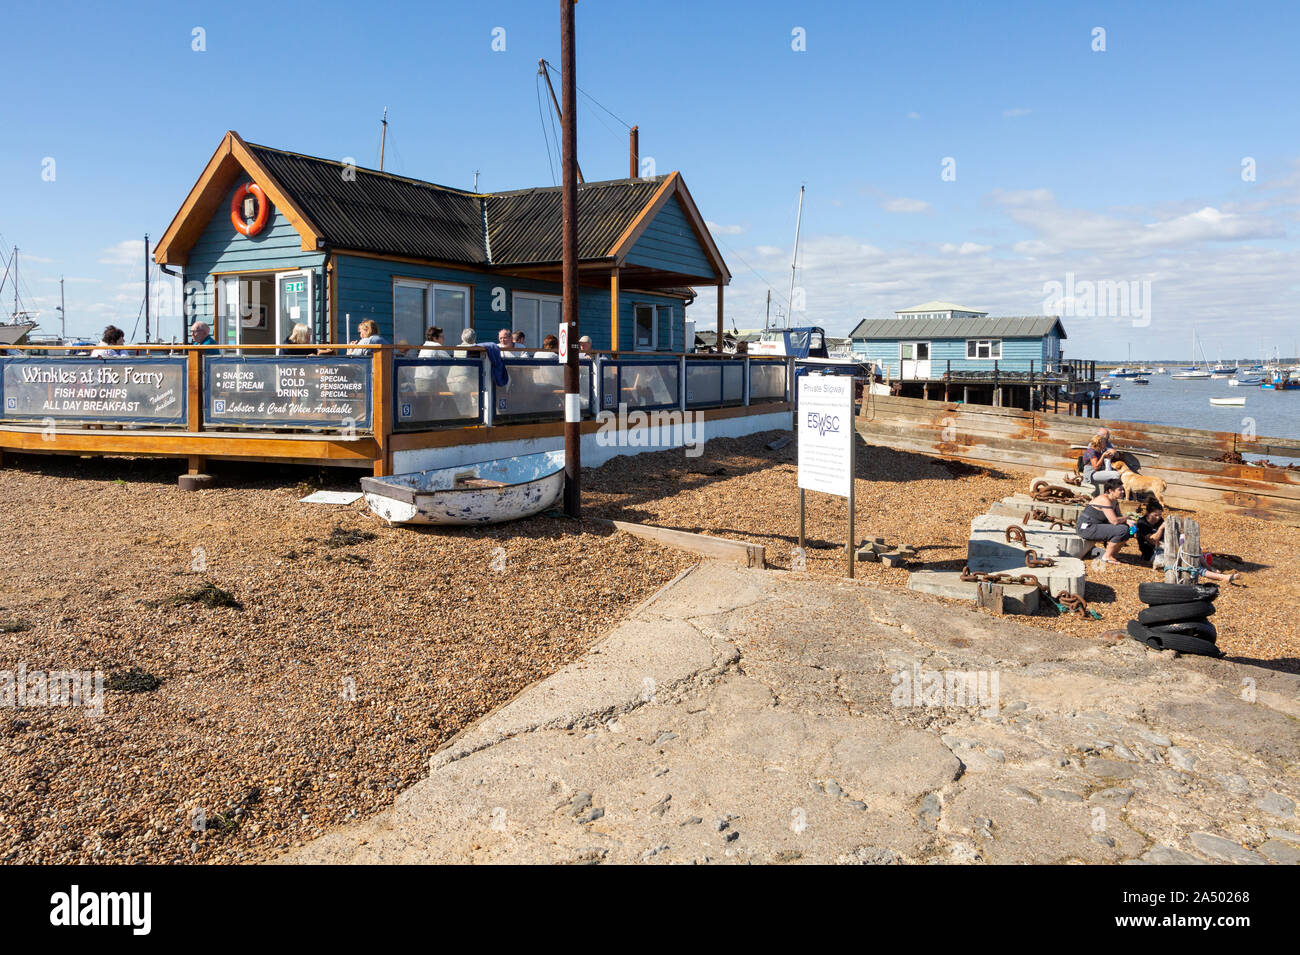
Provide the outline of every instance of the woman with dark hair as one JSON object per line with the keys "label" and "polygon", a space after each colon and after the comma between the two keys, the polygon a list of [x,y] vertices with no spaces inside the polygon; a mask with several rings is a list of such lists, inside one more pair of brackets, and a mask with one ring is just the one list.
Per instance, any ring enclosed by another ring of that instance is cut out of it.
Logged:
{"label": "woman with dark hair", "polygon": [[1099,561],[1103,564],[1118,564],[1117,553],[1127,539],[1133,535],[1135,521],[1122,517],[1119,508],[1119,503],[1124,494],[1123,484],[1117,479],[1110,479],[1105,482],[1100,493],[1083,508],[1077,521],[1076,532],[1085,540],[1105,544],[1105,550]]}
{"label": "woman with dark hair", "polygon": [[112,324],[105,328],[100,344],[91,353],[91,357],[101,358],[118,357],[123,354],[121,347],[125,342],[125,333]]}

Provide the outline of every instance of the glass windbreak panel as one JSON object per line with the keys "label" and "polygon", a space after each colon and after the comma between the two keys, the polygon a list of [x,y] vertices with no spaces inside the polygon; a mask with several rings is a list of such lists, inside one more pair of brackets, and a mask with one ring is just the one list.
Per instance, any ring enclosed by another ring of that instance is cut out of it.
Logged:
{"label": "glass windbreak panel", "polygon": [[590,363],[582,363],[579,367],[579,387],[581,412],[585,415],[589,414],[591,410],[591,368]]}
{"label": "glass windbreak panel", "polygon": [[723,394],[722,399],[724,403],[742,403],[744,398],[744,366],[739,361],[722,365]]}
{"label": "glass windbreak panel", "polygon": [[[279,299],[280,307],[279,328],[284,331],[280,338],[287,337],[295,324],[303,323],[310,326],[312,312],[308,298],[309,286],[308,276],[301,274],[290,274],[279,279]],[[258,312],[262,306],[258,303],[252,303],[249,322],[256,323],[261,319]],[[262,325],[249,324],[249,327],[262,327]]]}
{"label": "glass windbreak panel", "polygon": [[468,299],[466,291],[461,289],[435,288],[434,293],[434,303],[433,324],[443,329],[443,342],[459,342],[462,331],[467,327]]}
{"label": "glass windbreak panel", "polygon": [[423,286],[396,284],[393,291],[393,343],[403,342],[416,345],[422,344],[425,339],[425,330],[427,291]]}
{"label": "glass windbreak panel", "polygon": [[722,402],[722,368],[717,362],[687,362],[686,402],[689,407],[694,407],[718,404]]}
{"label": "glass windbreak panel", "polygon": [[622,367],[619,400],[630,409],[676,406],[678,399],[678,366],[675,362],[670,364],[630,363]]}
{"label": "glass windbreak panel", "polygon": [[563,410],[563,380],[564,366],[552,361],[527,359],[511,362],[508,367],[509,383],[504,387],[495,387],[496,415],[502,417],[551,415],[560,415]]}
{"label": "glass windbreak panel", "polygon": [[617,366],[611,362],[604,362],[601,367],[601,394],[602,410],[616,411],[618,402],[617,383]]}
{"label": "glass windbreak panel", "polygon": [[783,363],[768,362],[770,363],[751,363],[751,369],[750,396],[751,402],[758,400],[785,399],[785,377],[786,369]]}
{"label": "glass windbreak panel", "polygon": [[394,380],[396,409],[395,420],[399,427],[411,427],[432,424],[477,420],[481,417],[480,396],[480,361],[472,360],[434,360],[399,360],[394,363]]}

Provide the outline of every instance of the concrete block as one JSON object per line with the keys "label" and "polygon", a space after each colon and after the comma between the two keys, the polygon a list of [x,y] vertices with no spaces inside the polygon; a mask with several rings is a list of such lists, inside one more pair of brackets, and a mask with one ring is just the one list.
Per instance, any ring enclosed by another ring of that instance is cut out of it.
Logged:
{"label": "concrete block", "polygon": [[[917,571],[909,575],[908,590],[977,602],[979,598],[980,583],[961,581],[959,571]],[[1034,614],[1039,607],[1040,591],[1031,585],[1003,584],[998,586],[1002,588],[1003,613],[1022,614]]]}
{"label": "concrete block", "polygon": [[1086,566],[1083,560],[1070,557],[1056,557],[1056,566],[1049,568],[1028,568],[1023,565],[1023,550],[1016,558],[1010,559],[1006,556],[983,555],[971,557],[968,561],[970,571],[986,573],[1005,573],[1017,575],[1031,574],[1048,587],[1053,595],[1061,591],[1081,595],[1085,592]]}
{"label": "concrete block", "polygon": [[1036,551],[1041,556],[1048,557],[1063,556],[1082,557],[1092,547],[1072,530],[1056,529],[1041,522],[1031,522],[1025,525],[1021,520],[1002,515],[982,515],[973,519],[971,525],[971,539],[1005,540],[1006,529],[1012,526],[1020,526],[1024,528],[1027,547]]}

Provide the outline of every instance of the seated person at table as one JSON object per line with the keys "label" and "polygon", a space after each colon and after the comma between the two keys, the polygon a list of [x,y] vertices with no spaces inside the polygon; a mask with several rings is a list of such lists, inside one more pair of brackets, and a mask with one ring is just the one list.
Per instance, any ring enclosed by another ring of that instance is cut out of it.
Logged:
{"label": "seated person at table", "polygon": [[1085,540],[1106,544],[1104,554],[1098,560],[1103,564],[1118,564],[1116,557],[1121,546],[1132,535],[1131,524],[1135,522],[1122,516],[1119,509],[1119,503],[1124,493],[1123,485],[1117,478],[1106,482],[1101,492],[1084,507],[1079,516],[1075,531]]}
{"label": "seated person at table", "polygon": [[590,353],[592,352],[592,339],[588,335],[584,335],[579,338],[578,343],[580,353],[580,360],[589,360]]}
{"label": "seated person at table", "polygon": [[[477,344],[475,331],[471,328],[467,328],[462,331],[461,336],[460,344],[466,346],[473,346]],[[471,357],[472,353],[467,350],[461,349],[457,349],[453,356],[457,358],[464,358]]]}
{"label": "seated person at table", "polygon": [[91,357],[101,358],[118,357],[126,354],[122,348],[125,342],[125,332],[110,324],[104,331],[103,336],[98,346],[91,353]]}
{"label": "seated person at table", "polygon": [[537,353],[536,357],[549,357],[549,353],[555,352],[557,361],[559,360],[558,351],[559,344],[558,337],[554,335],[548,335],[543,339],[542,346],[542,352]]}
{"label": "seated person at table", "polygon": [[1099,487],[1112,479],[1117,479],[1120,475],[1111,468],[1111,461],[1119,455],[1109,439],[1109,431],[1103,428],[1098,430],[1081,456],[1083,480]]}
{"label": "seated person at table", "polygon": [[[1166,555],[1163,545],[1165,532],[1163,507],[1153,499],[1136,523],[1136,538],[1143,559],[1149,562],[1154,569],[1166,569]],[[1199,581],[1219,582],[1231,584],[1241,577],[1240,572],[1220,573],[1208,568],[1211,555],[1202,554],[1203,567],[1197,576]]]}
{"label": "seated person at table", "polygon": [[[358,339],[349,343],[354,346],[375,345],[383,345],[388,343],[380,336],[377,323],[368,319],[362,321],[358,327]],[[353,348],[348,351],[349,356],[365,357],[370,355],[372,350],[365,348]]]}
{"label": "seated person at table", "polygon": [[195,321],[190,327],[190,332],[191,342],[196,345],[215,345],[216,342],[211,333],[209,326],[204,321]]}
{"label": "seated person at table", "polygon": [[443,329],[437,326],[430,326],[426,331],[426,339],[418,354],[418,358],[443,358],[450,357],[444,346],[444,334]]}

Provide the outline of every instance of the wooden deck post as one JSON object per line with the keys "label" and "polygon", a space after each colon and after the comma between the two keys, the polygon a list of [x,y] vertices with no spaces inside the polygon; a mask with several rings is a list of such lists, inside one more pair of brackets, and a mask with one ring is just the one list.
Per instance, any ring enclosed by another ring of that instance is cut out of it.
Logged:
{"label": "wooden deck post", "polygon": [[391,461],[390,440],[392,429],[391,413],[393,397],[393,389],[390,354],[385,347],[372,348],[371,422],[374,439],[377,446],[376,457],[373,464],[373,475],[377,477],[391,474]]}
{"label": "wooden deck post", "polygon": [[[610,328],[611,340],[610,351],[616,355],[619,348],[619,312],[620,280],[618,267],[613,267],[611,271],[610,284]],[[570,347],[577,347],[577,343],[570,343]]]}
{"label": "wooden deck post", "polygon": [[722,354],[723,350],[724,306],[724,287],[720,282],[717,287],[717,323],[715,349],[718,354]]}
{"label": "wooden deck post", "polygon": [[[203,353],[200,349],[191,348],[186,351],[187,363],[187,431],[197,433],[202,431],[204,414]],[[203,473],[207,467],[205,457],[190,455],[187,462],[188,473],[194,475]]]}

